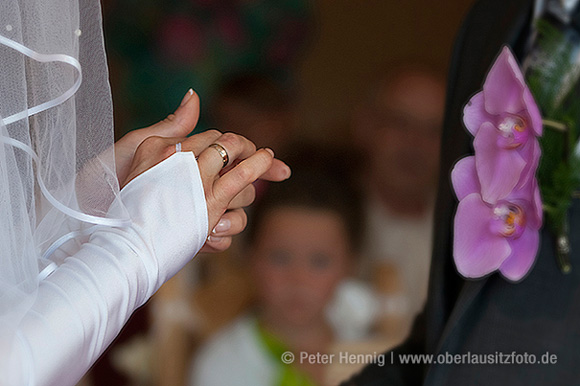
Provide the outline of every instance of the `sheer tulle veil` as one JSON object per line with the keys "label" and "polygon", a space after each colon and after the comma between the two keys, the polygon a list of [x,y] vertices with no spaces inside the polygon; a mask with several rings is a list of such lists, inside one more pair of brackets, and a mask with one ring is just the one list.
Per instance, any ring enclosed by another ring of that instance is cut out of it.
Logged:
{"label": "sheer tulle veil", "polygon": [[61,263],[53,252],[57,246],[86,235],[97,226],[125,226],[129,218],[119,199],[119,186],[115,172],[113,145],[112,106],[103,42],[101,12],[99,0],[3,0],[0,4],[0,154],[0,346],[0,357],[7,352],[17,326],[32,305],[42,279]]}

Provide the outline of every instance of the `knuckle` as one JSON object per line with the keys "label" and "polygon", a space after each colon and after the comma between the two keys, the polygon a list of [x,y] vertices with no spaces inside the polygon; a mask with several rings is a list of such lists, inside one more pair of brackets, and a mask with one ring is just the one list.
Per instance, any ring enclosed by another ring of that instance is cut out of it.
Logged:
{"label": "knuckle", "polygon": [[149,150],[153,149],[158,148],[161,146],[163,146],[165,141],[164,138],[157,136],[150,136],[142,141],[141,146],[142,147]]}
{"label": "knuckle", "polygon": [[231,150],[232,149],[239,147],[240,141],[239,135],[230,132],[226,132],[228,133],[225,133],[219,138],[222,145],[227,147],[229,146]]}
{"label": "knuckle", "polygon": [[215,139],[214,140],[222,136],[222,134],[219,130],[215,129],[210,129],[206,131],[202,134],[209,136],[208,137]]}
{"label": "knuckle", "polygon": [[256,152],[256,147],[254,143],[243,136],[232,132],[228,132],[223,134],[220,138],[220,143],[229,151],[234,151],[240,153],[248,154],[252,154]]}
{"label": "knuckle", "polygon": [[251,167],[246,164],[242,163],[240,163],[237,168],[237,176],[240,181],[252,182],[253,178],[253,172],[251,168]]}
{"label": "knuckle", "polygon": [[162,137],[156,136],[152,136],[143,140],[139,147],[140,151],[149,154],[156,154],[160,156],[164,159],[172,155],[175,151],[175,147],[167,144],[167,139]]}
{"label": "knuckle", "polygon": [[163,121],[168,123],[172,123],[175,122],[176,118],[175,114],[169,114]]}
{"label": "knuckle", "polygon": [[255,153],[257,149],[255,144],[253,144],[255,143],[249,140],[246,141],[249,143],[250,148],[253,154],[254,153]]}
{"label": "knuckle", "polygon": [[191,130],[181,121],[184,119],[180,119],[174,114],[170,114],[162,121],[166,124],[174,127],[178,127],[179,129],[186,130]]}

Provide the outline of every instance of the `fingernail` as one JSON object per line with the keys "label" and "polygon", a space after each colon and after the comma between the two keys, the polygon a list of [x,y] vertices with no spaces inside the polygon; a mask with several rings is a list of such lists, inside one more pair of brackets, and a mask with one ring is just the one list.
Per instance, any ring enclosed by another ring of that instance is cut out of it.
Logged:
{"label": "fingernail", "polygon": [[265,148],[266,151],[270,153],[272,157],[274,157],[274,153],[273,150],[272,150],[269,148]]}
{"label": "fingernail", "polygon": [[190,88],[187,92],[183,98],[181,102],[180,107],[185,105],[191,98],[194,92],[192,88]]}
{"label": "fingernail", "polygon": [[223,237],[212,236],[208,236],[207,238],[207,242],[214,243],[218,243],[223,240]]}
{"label": "fingernail", "polygon": [[292,173],[290,167],[286,166],[284,172],[284,178],[287,179],[291,176]]}
{"label": "fingernail", "polygon": [[227,219],[221,219],[215,227],[212,232],[212,234],[216,234],[228,231],[231,227],[231,221]]}

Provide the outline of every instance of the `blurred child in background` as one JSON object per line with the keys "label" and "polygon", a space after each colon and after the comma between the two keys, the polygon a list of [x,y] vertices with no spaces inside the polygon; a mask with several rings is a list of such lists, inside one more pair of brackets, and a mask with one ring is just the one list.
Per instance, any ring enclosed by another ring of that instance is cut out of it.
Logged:
{"label": "blurred child in background", "polygon": [[[361,317],[365,312],[354,311],[355,305],[350,304],[341,317],[336,317],[340,310],[334,310],[334,319],[328,316],[337,289],[353,270],[357,248],[362,234],[362,212],[359,194],[350,182],[349,169],[355,163],[343,153],[312,146],[293,151],[286,159],[293,169],[293,177],[284,184],[271,184],[254,209],[250,228],[247,235],[247,259],[255,287],[256,303],[250,312],[237,319],[211,339],[198,353],[191,369],[190,386],[239,385],[257,386],[316,385],[325,384],[325,366],[321,363],[310,364],[300,360],[300,352],[325,353],[334,341],[348,334],[345,329],[362,330],[369,327],[369,320],[339,324],[336,320],[348,321],[348,313]],[[296,355],[293,364],[283,364],[282,357],[287,350]]]}

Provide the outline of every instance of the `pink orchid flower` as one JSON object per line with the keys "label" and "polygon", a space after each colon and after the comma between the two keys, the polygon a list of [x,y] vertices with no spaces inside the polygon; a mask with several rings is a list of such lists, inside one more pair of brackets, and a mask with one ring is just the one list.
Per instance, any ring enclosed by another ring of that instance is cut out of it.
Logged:
{"label": "pink orchid flower", "polygon": [[507,196],[515,189],[520,189],[533,178],[540,158],[540,147],[536,137],[542,135],[542,120],[539,110],[519,68],[516,60],[508,47],[504,47],[491,68],[484,82],[483,90],[473,96],[464,109],[463,120],[468,131],[475,136],[474,143],[477,173],[481,186],[481,194],[485,202],[495,202]]}
{"label": "pink orchid flower", "polygon": [[530,179],[524,186],[509,193],[505,198],[492,203],[485,202],[481,194],[481,187],[476,166],[476,158],[472,156],[461,159],[455,166],[451,174],[453,186],[460,201],[456,213],[454,227],[454,259],[459,273],[468,278],[479,278],[497,270],[509,281],[518,281],[524,278],[533,265],[539,246],[539,230],[542,224],[542,206],[538,186],[535,178]]}

